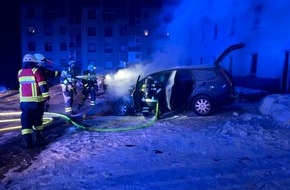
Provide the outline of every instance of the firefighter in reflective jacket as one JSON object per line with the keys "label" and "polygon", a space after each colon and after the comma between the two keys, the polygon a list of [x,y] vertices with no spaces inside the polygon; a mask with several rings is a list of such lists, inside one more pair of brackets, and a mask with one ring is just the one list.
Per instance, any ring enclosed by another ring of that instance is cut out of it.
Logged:
{"label": "firefighter in reflective jacket", "polygon": [[[34,56],[36,57],[37,61],[37,65],[38,69],[42,72],[46,79],[48,86],[52,85],[48,83],[50,83],[56,78],[60,77],[61,76],[61,72],[57,70],[53,70],[49,69],[46,68],[46,63],[51,64],[53,63],[49,60],[43,55],[39,53],[35,53]],[[46,112],[49,111],[49,102],[47,101],[45,105],[45,110]]]}
{"label": "firefighter in reflective jacket", "polygon": [[155,110],[156,111],[158,111],[157,116],[159,119],[160,113],[161,115],[160,109],[158,110],[156,110],[156,107],[159,102],[160,96],[161,98],[162,89],[160,85],[157,81],[153,81],[155,80],[150,76],[145,79],[145,83],[143,85],[141,89],[143,96],[141,100],[142,102],[142,115],[146,117],[151,115],[152,113],[152,112],[156,114]]}
{"label": "firefighter in reflective jacket", "polygon": [[87,69],[88,70],[83,72],[84,76],[88,76],[86,78],[82,79],[82,95],[83,95],[81,100],[78,105],[78,109],[80,109],[84,104],[88,97],[90,96],[90,105],[93,106],[95,105],[96,95],[96,93],[98,89],[98,85],[97,78],[95,74],[95,68],[94,66],[90,64]]}
{"label": "firefighter in reflective jacket", "polygon": [[74,100],[74,94],[75,96],[77,92],[76,89],[76,82],[77,84],[75,66],[76,66],[76,62],[72,60],[72,61],[69,62],[68,67],[67,69],[62,71],[60,80],[61,84],[62,90],[65,106],[65,113],[70,116],[74,114],[72,108]]}
{"label": "firefighter in reflective jacket", "polygon": [[44,142],[44,137],[42,134],[43,126],[43,122],[42,120],[44,112],[44,107],[45,101],[48,101],[50,97],[49,95],[47,83],[43,74],[37,67],[37,61],[35,57],[30,54],[26,54],[23,58],[23,68],[18,71],[19,90],[20,96],[20,107],[22,111],[21,116],[21,122],[22,128],[21,133],[23,138],[24,144],[26,148],[31,148],[34,146],[33,137],[33,133],[35,133],[35,140],[36,144]]}

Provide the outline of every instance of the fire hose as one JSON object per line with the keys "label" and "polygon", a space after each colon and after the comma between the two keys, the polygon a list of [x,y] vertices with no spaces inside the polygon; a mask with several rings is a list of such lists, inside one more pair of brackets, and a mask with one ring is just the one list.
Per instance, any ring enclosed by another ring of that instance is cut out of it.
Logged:
{"label": "fire hose", "polygon": [[[148,122],[147,123],[138,125],[125,127],[115,128],[98,128],[95,126],[85,126],[78,123],[71,118],[63,114],[51,112],[44,112],[45,116],[52,116],[50,117],[45,117],[43,118],[44,122],[43,124],[45,128],[51,121],[52,123],[53,119],[52,117],[55,116],[60,117],[66,120],[72,124],[76,127],[87,131],[102,132],[111,132],[126,131],[133,130],[150,127],[157,119],[158,115],[159,107],[157,101],[155,113],[154,117],[150,118]],[[14,126],[12,127],[0,129],[0,132],[19,129],[22,127],[20,126]],[[12,112],[6,113],[8,112],[4,113],[0,113],[0,116],[11,115],[18,115],[22,113],[20,112]],[[19,119],[7,119],[5,120],[0,120],[0,123],[6,122],[19,121],[21,120]]]}

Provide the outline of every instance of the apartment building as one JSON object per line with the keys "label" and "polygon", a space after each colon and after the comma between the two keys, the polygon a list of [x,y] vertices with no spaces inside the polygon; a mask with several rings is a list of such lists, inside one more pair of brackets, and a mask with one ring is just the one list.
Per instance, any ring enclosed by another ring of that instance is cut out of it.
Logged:
{"label": "apartment building", "polygon": [[[289,3],[282,1],[267,0],[261,1],[256,0],[237,5],[232,0],[227,4],[222,4],[226,1],[156,0],[81,0],[74,1],[65,0],[31,0],[21,4],[21,46],[22,54],[38,52],[45,55],[54,62],[54,66],[64,68],[72,58],[77,61],[80,72],[86,69],[89,64],[96,65],[98,73],[105,74],[115,72],[120,69],[137,63],[154,62],[155,52],[162,52],[164,60],[159,59],[158,64],[166,64],[170,61],[177,65],[212,64],[220,53],[227,47],[236,43],[245,43],[245,48],[230,54],[221,64],[231,72],[237,85],[247,87],[275,91],[290,92],[290,73],[289,58],[290,40],[289,36],[290,26],[288,22],[290,14],[287,8]],[[175,50],[180,49],[178,56]],[[174,48],[165,48],[169,45]]]}

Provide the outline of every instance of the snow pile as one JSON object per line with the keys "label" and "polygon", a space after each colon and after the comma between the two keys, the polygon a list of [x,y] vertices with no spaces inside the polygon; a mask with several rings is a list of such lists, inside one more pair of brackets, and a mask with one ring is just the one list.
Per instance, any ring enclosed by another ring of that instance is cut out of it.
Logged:
{"label": "snow pile", "polygon": [[267,116],[269,116],[271,117],[282,126],[288,128],[290,128],[290,95],[288,94],[272,94],[274,95],[269,95],[267,96],[263,99],[259,109],[261,113]]}

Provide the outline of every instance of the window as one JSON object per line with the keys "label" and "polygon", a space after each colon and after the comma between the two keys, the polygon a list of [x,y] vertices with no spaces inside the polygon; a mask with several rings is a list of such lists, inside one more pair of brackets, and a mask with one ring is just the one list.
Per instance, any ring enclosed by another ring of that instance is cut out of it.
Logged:
{"label": "window", "polygon": [[214,24],[213,27],[212,36],[212,40],[216,40],[217,39],[218,29],[217,24]]}
{"label": "window", "polygon": [[141,37],[135,37],[135,44],[141,44]]}
{"label": "window", "polygon": [[142,24],[142,20],[140,18],[136,18],[135,21],[135,25],[141,25]]}
{"label": "window", "polygon": [[66,68],[68,65],[68,63],[66,59],[60,59],[60,66],[64,68]]}
{"label": "window", "polygon": [[123,52],[127,51],[127,46],[123,44],[121,44],[120,47],[120,51]]}
{"label": "window", "polygon": [[96,52],[96,44],[88,44],[88,52]]}
{"label": "window", "polygon": [[43,13],[43,19],[46,21],[51,21],[55,20],[56,16],[56,12],[52,10],[44,10]]}
{"label": "window", "polygon": [[120,29],[120,36],[127,36],[127,27],[125,26],[121,26]]}
{"label": "window", "polygon": [[53,46],[52,43],[45,43],[45,51],[50,52],[54,51],[53,50]]}
{"label": "window", "polygon": [[35,18],[35,11],[34,7],[29,7],[27,10],[27,18]]}
{"label": "window", "polygon": [[53,33],[53,27],[50,25],[46,25],[44,31],[45,31],[45,35],[52,35]]}
{"label": "window", "polygon": [[135,55],[135,59],[141,59],[141,53],[136,52]]}
{"label": "window", "polygon": [[36,31],[36,28],[33,26],[28,26],[27,31],[29,36],[30,35],[35,35]]}
{"label": "window", "polygon": [[60,43],[60,51],[66,51],[67,49],[67,43]]}
{"label": "window", "polygon": [[144,10],[143,13],[143,17],[144,19],[148,19],[149,17],[149,10]]}
{"label": "window", "polygon": [[88,10],[88,19],[91,20],[95,20],[96,18],[96,11],[94,10]]}
{"label": "window", "polygon": [[261,18],[262,7],[261,5],[257,5],[256,7],[255,5],[253,19],[253,24],[252,29],[258,29],[260,24]]}
{"label": "window", "polygon": [[96,28],[94,27],[88,27],[88,36],[96,36]]}
{"label": "window", "polygon": [[113,48],[112,44],[105,44],[105,53],[112,53],[113,52]]}
{"label": "window", "polygon": [[105,27],[105,35],[106,37],[110,37],[113,36],[113,31],[112,27]]}
{"label": "window", "polygon": [[28,42],[28,51],[36,51],[36,43],[34,42]]}
{"label": "window", "polygon": [[60,29],[60,31],[59,31],[61,35],[66,35],[67,33],[67,28],[65,26],[61,26]]}
{"label": "window", "polygon": [[258,59],[258,55],[259,54],[256,53],[252,54],[251,67],[250,74],[255,76],[257,71],[257,65]]}
{"label": "window", "polygon": [[203,62],[203,57],[201,57],[200,60],[200,65],[202,65],[204,61]]}
{"label": "window", "polygon": [[231,20],[229,27],[229,36],[231,36],[235,34],[235,30],[236,20],[235,18]]}
{"label": "window", "polygon": [[105,64],[105,68],[108,69],[112,69],[113,68],[113,64],[112,61],[106,61]]}
{"label": "window", "polygon": [[115,20],[115,16],[114,12],[103,12],[103,22],[114,22]]}
{"label": "window", "polygon": [[75,47],[76,45],[76,37],[74,35],[70,35],[72,36],[69,36],[69,47]]}
{"label": "window", "polygon": [[74,51],[70,51],[69,54],[69,59],[72,60],[76,60],[76,52]]}

